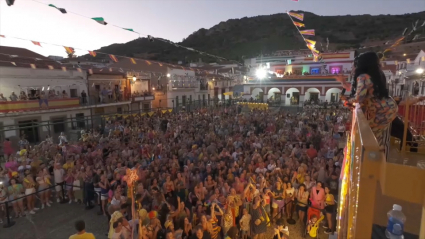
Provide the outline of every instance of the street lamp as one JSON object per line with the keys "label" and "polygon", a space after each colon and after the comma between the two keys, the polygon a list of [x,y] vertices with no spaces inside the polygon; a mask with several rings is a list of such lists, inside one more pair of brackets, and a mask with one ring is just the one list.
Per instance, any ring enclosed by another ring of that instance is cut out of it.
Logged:
{"label": "street lamp", "polygon": [[417,68],[415,72],[418,74],[420,74],[424,73],[424,69],[422,68],[418,68],[418,70]]}
{"label": "street lamp", "polygon": [[135,81],[137,80],[136,76],[134,74],[132,80]]}
{"label": "street lamp", "polygon": [[169,72],[166,76],[167,76],[168,79],[170,76],[171,76]]}
{"label": "street lamp", "polygon": [[264,79],[267,75],[267,73],[266,69],[262,68],[258,68],[256,71],[256,77],[260,79],[260,80]]}

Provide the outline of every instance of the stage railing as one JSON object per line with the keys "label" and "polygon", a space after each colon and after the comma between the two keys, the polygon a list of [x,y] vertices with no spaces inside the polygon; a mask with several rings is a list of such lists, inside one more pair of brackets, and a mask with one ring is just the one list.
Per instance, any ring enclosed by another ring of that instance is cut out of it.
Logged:
{"label": "stage railing", "polygon": [[[425,154],[425,104],[417,101],[408,96],[408,100],[405,101],[405,104],[399,106],[399,115],[403,118],[404,124],[404,129],[403,138],[401,142],[401,148],[403,153],[408,152],[416,152],[420,154]],[[412,135],[408,134],[409,131]]]}

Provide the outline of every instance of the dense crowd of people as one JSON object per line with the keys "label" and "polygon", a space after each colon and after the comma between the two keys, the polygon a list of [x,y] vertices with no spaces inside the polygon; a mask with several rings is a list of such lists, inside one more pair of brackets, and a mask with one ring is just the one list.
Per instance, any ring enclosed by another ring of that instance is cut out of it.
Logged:
{"label": "dense crowd of people", "polygon": [[[326,217],[327,233],[331,233],[335,228],[332,216],[338,191],[338,177],[343,158],[344,136],[350,115],[347,110],[329,109],[307,109],[297,114],[280,111],[246,111],[237,106],[233,106],[170,114],[156,114],[149,118],[131,117],[124,119],[120,118],[108,121],[104,127],[83,132],[79,142],[68,142],[65,134],[61,134],[57,140],[49,137],[40,144],[31,148],[23,136],[18,153],[7,151],[8,157],[2,177],[1,202],[11,200],[13,216],[20,217],[52,205],[52,190],[43,190],[56,184],[56,202],[67,199],[69,203],[81,202],[89,209],[99,202],[102,206],[102,212],[108,218],[107,238],[129,238],[134,229],[141,239],[165,238],[222,238],[269,238],[267,232],[279,238],[286,238],[289,234],[285,219],[297,218],[300,223],[306,224],[314,218],[308,218],[307,211],[308,206],[322,210]],[[126,169],[137,169],[139,179],[134,192],[130,192],[126,180]],[[130,201],[133,196],[136,202],[137,217],[132,218]],[[272,225],[276,225],[280,229],[274,231]]]}

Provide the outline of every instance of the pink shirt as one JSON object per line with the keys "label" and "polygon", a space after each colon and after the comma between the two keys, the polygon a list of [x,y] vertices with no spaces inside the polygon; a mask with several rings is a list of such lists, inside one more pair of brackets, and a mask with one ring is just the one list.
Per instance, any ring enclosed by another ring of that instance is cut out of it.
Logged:
{"label": "pink shirt", "polygon": [[[311,190],[311,198],[312,206],[317,208],[322,209],[324,208],[325,196],[325,192],[323,188],[319,189],[315,188],[317,187],[315,185]],[[316,191],[319,190],[319,192]]]}

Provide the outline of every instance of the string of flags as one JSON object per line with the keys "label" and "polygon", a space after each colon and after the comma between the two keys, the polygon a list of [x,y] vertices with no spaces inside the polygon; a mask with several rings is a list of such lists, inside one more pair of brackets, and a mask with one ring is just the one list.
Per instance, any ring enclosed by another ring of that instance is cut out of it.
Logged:
{"label": "string of flags", "polygon": [[311,51],[313,56],[313,60],[316,62],[318,61],[323,62],[322,56],[321,55],[319,51],[315,48],[316,42],[316,41],[308,39],[304,36],[315,36],[315,31],[314,29],[300,30],[300,28],[305,27],[305,24],[300,22],[295,21],[293,18],[297,19],[299,21],[303,21],[304,19],[304,14],[302,13],[291,12],[287,12],[288,16],[299,33],[300,34],[309,50]]}
{"label": "string of flags", "polygon": [[[123,30],[138,34],[139,38],[142,35],[146,37],[152,42],[156,40],[169,44],[173,45],[173,46],[185,49],[189,51],[195,52],[198,54],[206,56],[220,60],[224,60],[231,61],[236,63],[241,64],[241,63],[235,60],[228,59],[223,57],[211,54],[197,50],[193,48],[187,47],[176,43],[172,41],[160,38],[156,38],[150,35],[146,34],[142,34],[138,32],[134,31],[134,29],[130,28],[124,28],[116,25],[110,24],[110,25]],[[68,11],[64,8],[60,8],[52,4],[47,4],[40,2],[36,0],[31,0],[34,2],[48,6],[54,8],[58,10],[62,13],[64,14],[68,14],[68,13],[72,14],[92,20],[102,25],[108,25],[108,24],[103,17],[90,17],[84,16],[80,14]],[[14,0],[6,0],[8,3],[9,7],[10,6],[14,4]],[[109,57],[114,61],[111,56]],[[38,46],[42,46],[39,43]],[[9,2],[11,2],[11,4],[9,5]],[[93,56],[91,53],[89,54]]]}

